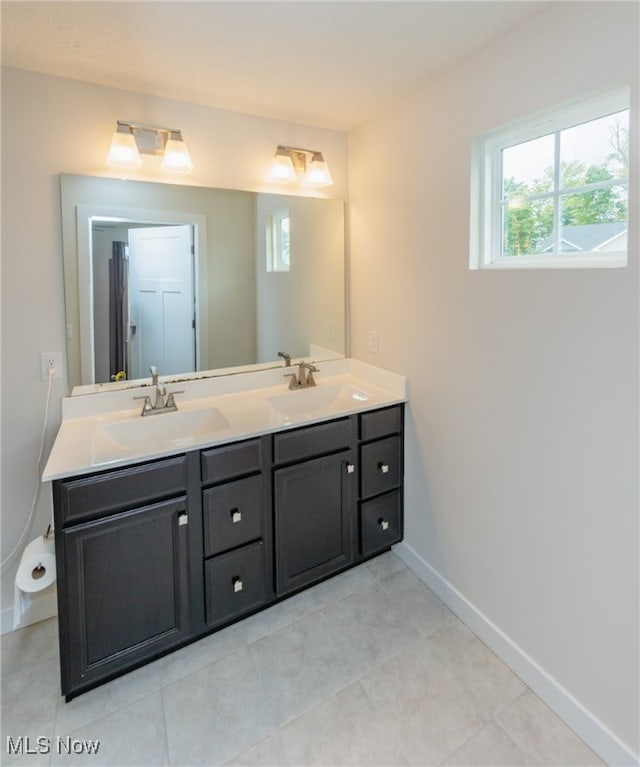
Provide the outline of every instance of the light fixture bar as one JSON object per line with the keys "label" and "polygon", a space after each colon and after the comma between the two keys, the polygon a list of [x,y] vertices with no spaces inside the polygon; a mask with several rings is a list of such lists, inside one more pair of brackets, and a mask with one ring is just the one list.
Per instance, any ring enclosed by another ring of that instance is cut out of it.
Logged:
{"label": "light fixture bar", "polygon": [[111,165],[122,165],[130,167],[141,167],[142,161],[139,154],[158,156],[163,156],[162,168],[167,171],[187,173],[193,169],[193,164],[186,144],[179,129],[164,127],[118,120],[107,162]]}
{"label": "light fixture bar", "polygon": [[321,152],[298,147],[294,147],[283,145],[278,145],[270,170],[269,176],[272,181],[283,183],[289,183],[296,180],[300,180],[304,183],[313,186],[325,186],[333,183],[330,172]]}

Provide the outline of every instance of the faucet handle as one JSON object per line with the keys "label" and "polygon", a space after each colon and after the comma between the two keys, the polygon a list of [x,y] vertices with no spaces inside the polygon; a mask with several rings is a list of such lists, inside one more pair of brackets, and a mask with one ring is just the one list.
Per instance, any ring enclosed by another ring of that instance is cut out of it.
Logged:
{"label": "faucet handle", "polygon": [[285,378],[290,378],[289,385],[289,389],[294,390],[300,387],[300,382],[296,373],[291,373],[287,374],[283,374]]}
{"label": "faucet handle", "polygon": [[185,390],[175,390],[177,391],[172,391],[168,393],[166,402],[165,404],[165,408],[177,408],[174,397],[174,395],[184,393]]}
{"label": "faucet handle", "polygon": [[153,410],[153,406],[151,402],[150,396],[146,395],[142,395],[138,396],[134,396],[133,399],[136,400],[144,400],[144,402],[141,414],[144,415],[149,412]]}

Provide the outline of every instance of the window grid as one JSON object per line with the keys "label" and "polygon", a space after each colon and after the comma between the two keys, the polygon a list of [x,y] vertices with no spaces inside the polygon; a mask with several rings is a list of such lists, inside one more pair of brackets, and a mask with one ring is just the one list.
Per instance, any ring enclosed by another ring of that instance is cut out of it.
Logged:
{"label": "window grid", "polygon": [[[629,89],[623,88],[610,93],[520,124],[479,137],[474,143],[472,173],[471,268],[497,267],[624,266],[628,260],[626,250],[606,252],[588,251],[571,252],[562,249],[562,204],[570,196],[590,193],[613,188],[622,188],[628,192],[628,176],[615,174],[612,178],[571,186],[562,186],[561,134],[565,131],[607,116],[625,112],[628,119],[629,101]],[[503,253],[505,215],[513,198],[503,190],[503,150],[546,136],[553,136],[553,185],[551,190],[522,195],[519,204],[551,200],[553,209],[552,248],[537,253],[512,255]]]}

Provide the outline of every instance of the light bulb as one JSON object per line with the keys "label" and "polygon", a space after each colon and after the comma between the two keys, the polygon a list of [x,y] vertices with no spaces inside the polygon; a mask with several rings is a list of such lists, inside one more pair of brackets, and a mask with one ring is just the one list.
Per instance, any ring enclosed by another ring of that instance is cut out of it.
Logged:
{"label": "light bulb", "polygon": [[186,143],[183,141],[180,133],[171,133],[171,134],[166,144],[161,169],[173,172],[188,173],[192,171],[194,167]]}
{"label": "light bulb", "polygon": [[333,181],[327,165],[321,153],[314,153],[310,163],[306,178],[306,183],[316,186],[325,186],[332,185]]}
{"label": "light bulb", "polygon": [[272,181],[283,183],[289,183],[296,180],[297,176],[294,167],[290,154],[284,150],[279,148],[275,155],[270,169],[269,176]]}
{"label": "light bulb", "polygon": [[108,165],[113,165],[131,167],[141,167],[142,162],[134,136],[128,127],[122,126],[119,124],[118,129],[114,132],[109,153],[107,159]]}

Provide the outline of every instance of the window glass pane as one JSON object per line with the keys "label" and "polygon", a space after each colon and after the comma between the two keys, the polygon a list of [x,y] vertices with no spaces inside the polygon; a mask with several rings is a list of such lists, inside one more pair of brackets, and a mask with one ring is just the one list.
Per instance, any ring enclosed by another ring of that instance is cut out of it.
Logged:
{"label": "window glass pane", "polygon": [[625,110],[562,131],[560,135],[561,187],[565,188],[612,178],[626,177],[628,173],[629,110]]}
{"label": "window glass pane", "polygon": [[506,148],[502,152],[502,164],[503,198],[507,199],[511,196],[532,194],[551,191],[553,187],[554,135],[552,134]]}
{"label": "window glass pane", "polygon": [[284,268],[288,269],[290,265],[290,219],[288,216],[280,219],[280,259]]}
{"label": "window glass pane", "polygon": [[626,186],[616,186],[610,188],[595,190],[583,193],[563,195],[561,199],[561,250],[565,252],[616,250],[626,250],[626,239],[628,212],[627,191]]}
{"label": "window glass pane", "polygon": [[502,256],[533,255],[542,253],[552,248],[553,242],[551,236],[553,225],[553,203],[551,199],[543,199],[503,206],[503,223]]}

